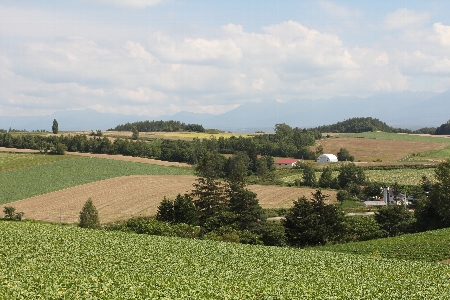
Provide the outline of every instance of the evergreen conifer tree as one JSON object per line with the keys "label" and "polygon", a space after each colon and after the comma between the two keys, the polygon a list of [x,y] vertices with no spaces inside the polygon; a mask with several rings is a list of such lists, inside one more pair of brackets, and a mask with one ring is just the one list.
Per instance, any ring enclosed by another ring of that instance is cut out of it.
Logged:
{"label": "evergreen conifer tree", "polygon": [[52,131],[55,135],[56,134],[58,133],[58,123],[56,119],[53,120]]}
{"label": "evergreen conifer tree", "polygon": [[100,228],[100,223],[99,219],[98,212],[95,206],[94,206],[91,198],[89,198],[85,203],[79,216],[79,227],[96,229]]}

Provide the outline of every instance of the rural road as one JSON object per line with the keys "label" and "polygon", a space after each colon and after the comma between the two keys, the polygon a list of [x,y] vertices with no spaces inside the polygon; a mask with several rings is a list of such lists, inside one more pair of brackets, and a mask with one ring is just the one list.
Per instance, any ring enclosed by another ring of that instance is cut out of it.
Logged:
{"label": "rural road", "polygon": [[[373,215],[376,213],[374,212],[363,212],[361,213],[347,213],[346,216],[364,216]],[[267,218],[267,221],[277,221],[282,220],[285,218],[283,217],[269,217],[271,218]]]}

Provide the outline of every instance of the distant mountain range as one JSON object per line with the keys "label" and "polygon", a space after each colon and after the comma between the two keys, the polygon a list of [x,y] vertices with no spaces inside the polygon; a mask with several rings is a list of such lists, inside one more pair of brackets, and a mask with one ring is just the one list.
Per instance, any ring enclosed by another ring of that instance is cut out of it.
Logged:
{"label": "distant mountain range", "polygon": [[232,110],[220,115],[180,112],[174,115],[165,115],[156,117],[103,113],[97,112],[91,109],[64,111],[58,111],[48,116],[6,117],[0,117],[0,128],[6,129],[45,130],[50,131],[53,119],[57,119],[60,131],[89,130],[105,130],[129,122],[152,120],[174,120],[192,124],[200,124],[204,127],[236,132],[273,131],[274,125],[280,123],[285,123],[293,127],[308,128],[331,124],[353,117],[368,117],[377,118],[393,127],[416,129],[423,127],[437,127],[450,119],[450,90],[442,93],[426,92],[411,92],[407,91],[396,93],[379,93],[365,98],[352,96],[313,100],[309,99],[293,99],[284,103],[268,100],[257,103],[246,103]]}

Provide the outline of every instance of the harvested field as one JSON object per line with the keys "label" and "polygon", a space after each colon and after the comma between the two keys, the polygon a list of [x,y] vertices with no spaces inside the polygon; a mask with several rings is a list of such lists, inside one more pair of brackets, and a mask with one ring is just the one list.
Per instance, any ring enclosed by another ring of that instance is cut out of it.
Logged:
{"label": "harvested field", "polygon": [[[67,223],[77,222],[79,213],[83,205],[88,198],[92,198],[94,204],[99,212],[101,222],[103,223],[126,219],[135,216],[150,216],[156,214],[158,205],[164,197],[175,198],[178,193],[185,193],[191,190],[196,177],[189,175],[179,175],[175,176],[169,175],[162,176],[154,175],[147,175],[143,176],[129,176],[113,178],[71,188],[10,203],[18,211],[24,211],[24,218],[47,221],[60,222],[60,213],[62,222]],[[271,208],[292,207],[292,201],[304,195],[309,198],[314,190],[310,189],[253,185],[248,188],[257,193],[261,206],[265,208]],[[330,202],[336,202],[336,192],[326,191],[325,193],[331,195]]]}
{"label": "harvested field", "polygon": [[398,140],[387,140],[363,138],[341,137],[321,140],[316,143],[323,146],[324,153],[330,153],[337,154],[341,148],[345,148],[355,157],[355,161],[372,162],[378,159],[385,163],[390,163],[395,162],[413,153],[430,151],[431,150],[439,150],[448,147],[447,143]]}
{"label": "harvested field", "polygon": [[190,165],[186,163],[172,162],[158,160],[146,158],[127,156],[119,155],[97,154],[88,153],[70,152],[66,152],[66,155],[72,155],[89,157],[93,157],[109,159],[125,161],[133,162],[137,162],[157,165],[166,166],[186,167],[190,167]]}

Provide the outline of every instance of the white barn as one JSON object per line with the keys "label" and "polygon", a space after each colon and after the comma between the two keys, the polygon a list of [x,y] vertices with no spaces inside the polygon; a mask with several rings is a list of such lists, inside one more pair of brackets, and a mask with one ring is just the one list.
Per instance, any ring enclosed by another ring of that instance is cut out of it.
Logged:
{"label": "white barn", "polygon": [[317,162],[326,162],[324,163],[331,162],[338,162],[338,161],[337,157],[333,154],[322,154],[317,158]]}

